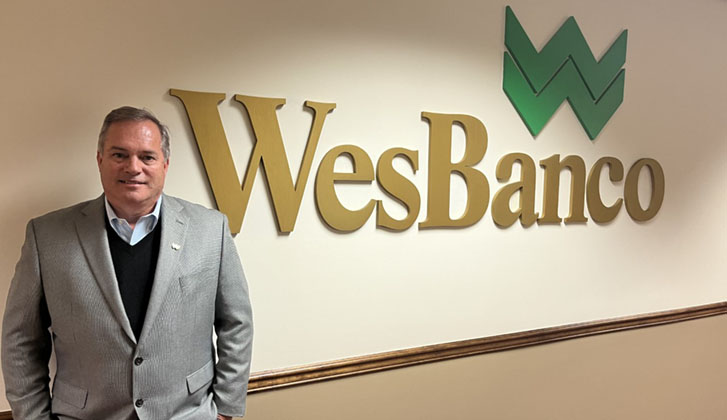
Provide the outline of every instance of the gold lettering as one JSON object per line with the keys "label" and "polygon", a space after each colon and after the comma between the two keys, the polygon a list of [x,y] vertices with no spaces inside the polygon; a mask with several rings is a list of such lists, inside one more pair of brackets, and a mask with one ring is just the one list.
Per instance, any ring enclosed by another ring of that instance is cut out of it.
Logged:
{"label": "gold lettering", "polygon": [[[331,228],[345,232],[355,231],[361,227],[370,216],[376,204],[375,200],[370,200],[364,207],[358,210],[350,210],[344,207],[337,198],[334,186],[335,182],[362,182],[369,183],[374,180],[374,173],[372,161],[363,149],[353,145],[343,145],[332,148],[323,158],[319,167],[315,183],[315,196],[319,212],[323,219]],[[335,160],[344,153],[351,158],[353,169],[352,173],[344,173],[334,172]]]}
{"label": "gold lettering", "polygon": [[[234,99],[243,105],[252,126],[255,142],[244,176],[240,180],[218,110],[226,94],[170,89],[169,94],[180,99],[186,110],[217,206],[228,217],[232,234],[240,232],[258,169],[262,166],[279,232],[288,233],[294,229],[313,160],[327,115],[337,106],[333,103],[305,102],[305,106],[313,111],[313,119],[297,177],[294,183],[276,111],[286,103],[285,99],[235,95]],[[535,164],[531,157],[523,153],[510,153],[500,159],[496,167],[496,179],[502,183],[510,181],[515,163],[520,166],[520,180],[502,186],[492,198],[492,219],[499,227],[509,227],[519,218],[522,226],[529,227],[536,221],[540,224],[586,223],[585,208],[586,202],[590,216],[597,224],[614,221],[623,205],[633,220],[646,221],[654,218],[663,204],[665,185],[663,168],[655,159],[641,158],[629,169],[624,186],[624,196],[610,205],[604,204],[600,189],[601,173],[607,164],[611,183],[624,181],[624,165],[615,157],[604,157],[596,161],[586,177],[585,163],[581,157],[572,154],[562,159],[558,153],[539,161],[544,170],[543,205],[541,217],[535,210]],[[332,228],[344,232],[350,232],[363,227],[376,207],[376,226],[394,231],[404,231],[414,224],[421,208],[421,198],[416,184],[394,169],[393,160],[400,157],[408,162],[415,175],[419,168],[418,151],[397,147],[387,150],[379,157],[375,175],[371,158],[359,146],[343,145],[331,149],[322,159],[315,181],[315,201],[322,219]],[[488,209],[490,188],[486,175],[473,167],[483,159],[488,145],[487,130],[481,121],[470,115],[422,112],[421,117],[429,123],[427,215],[419,228],[466,227],[477,223]],[[374,176],[385,193],[406,208],[404,219],[396,219],[387,213],[382,200],[369,200],[361,209],[351,210],[342,205],[336,194],[335,184],[347,182],[372,183]],[[463,214],[455,219],[450,214],[451,178],[454,173],[462,177],[466,188],[466,205]],[[560,177],[566,167],[570,175],[569,215],[563,220],[559,215]],[[460,161],[452,163],[452,129],[455,124],[463,127],[465,138],[464,155]],[[651,193],[648,206],[643,209],[639,199],[639,178],[644,166],[650,171]],[[335,172],[336,159],[347,154],[353,165],[353,172]],[[518,193],[518,208],[513,210],[510,205]]]}
{"label": "gold lettering", "polygon": [[[533,159],[523,153],[511,153],[502,157],[496,167],[496,176],[499,182],[505,182],[510,179],[514,163],[519,161],[521,169],[521,176],[520,181],[511,183],[500,188],[493,198],[492,207],[492,216],[495,223],[502,227],[509,227],[519,218],[522,225],[526,227],[532,225],[539,215],[534,211],[535,189],[535,165]],[[515,193],[519,193],[519,208],[513,212],[510,207],[511,198]]]}
{"label": "gold lettering", "polygon": [[418,169],[418,151],[401,148],[393,148],[384,152],[380,157],[377,164],[377,180],[386,193],[404,205],[407,209],[407,214],[405,218],[401,220],[394,219],[385,211],[382,200],[377,200],[377,226],[382,227],[396,231],[402,231],[408,229],[415,221],[420,209],[421,202],[419,193],[415,185],[410,181],[399,173],[394,170],[393,165],[393,159],[400,156],[406,159],[412,167],[415,174]]}
{"label": "gold lettering", "polygon": [[236,95],[235,99],[244,105],[254,131],[256,142],[241,186],[217,107],[224,98],[224,94],[171,89],[169,94],[180,99],[185,106],[215,199],[219,210],[227,215],[232,234],[239,233],[247,207],[251,191],[259,166],[262,162],[275,213],[279,232],[291,232],[295,225],[302,197],[326,115],[335,108],[335,104],[306,101],[305,106],[314,111],[314,116],[297,181],[294,186],[275,110],[285,103],[285,99],[252,97]]}
{"label": "gold lettering", "polygon": [[[661,166],[656,160],[648,158],[643,158],[636,161],[627,174],[624,193],[625,205],[628,213],[635,221],[647,221],[654,217],[659,210],[663,202],[665,187],[665,180],[663,170]],[[643,167],[648,167],[651,179],[651,195],[648,207],[644,211],[641,207],[639,200],[638,189],[639,175]]]}
{"label": "gold lettering", "polygon": [[581,157],[573,155],[566,156],[562,161],[559,154],[555,154],[548,158],[541,160],[540,164],[545,170],[542,216],[538,220],[538,224],[560,224],[562,219],[558,216],[558,211],[560,187],[560,175],[563,169],[568,168],[571,180],[570,197],[570,211],[568,216],[565,220],[565,224],[576,223],[584,223],[588,220],[584,215],[585,175],[585,163]]}
{"label": "gold lettering", "polygon": [[240,190],[239,179],[217,108],[220,102],[225,99],[225,94],[221,93],[199,92],[174,89],[170,89],[169,94],[181,100],[187,112],[198,147],[218,209],[227,215],[231,232],[236,233],[240,231],[244,210],[247,202],[240,197],[244,195]]}
{"label": "gold lettering", "polygon": [[[427,215],[425,220],[419,224],[420,228],[449,227],[467,227],[479,221],[486,211],[489,200],[489,184],[484,174],[471,167],[483,159],[487,146],[487,132],[483,123],[472,116],[457,114],[442,114],[423,112],[422,118],[428,120],[430,125],[429,150]],[[450,194],[450,176],[454,171],[464,178],[467,190],[467,202],[465,210],[461,217],[457,219],[451,219],[449,212]],[[452,136],[452,124],[459,124],[465,131],[465,151],[462,160],[456,163],[451,162]]]}
{"label": "gold lettering", "polygon": [[587,190],[586,194],[589,213],[592,219],[598,223],[606,223],[614,220],[621,208],[623,199],[619,198],[615,203],[610,206],[606,206],[601,199],[600,190],[600,178],[603,166],[608,164],[609,172],[609,178],[611,182],[619,182],[623,180],[624,171],[623,164],[617,159],[613,157],[602,157],[594,164],[589,173],[587,184]]}

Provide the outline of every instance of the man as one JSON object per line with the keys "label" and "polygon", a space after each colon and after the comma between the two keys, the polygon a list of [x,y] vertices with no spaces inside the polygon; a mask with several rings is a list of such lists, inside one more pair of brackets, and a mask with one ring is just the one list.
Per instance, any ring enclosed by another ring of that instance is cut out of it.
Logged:
{"label": "man", "polygon": [[[25,241],[8,296],[2,330],[2,365],[8,399],[16,420],[61,419],[138,419],[142,420],[225,419],[244,414],[252,341],[252,322],[246,280],[224,215],[162,193],[169,162],[169,135],[166,127],[148,111],[124,106],[106,115],[99,137],[97,159],[104,194],[98,198],[33,219],[28,223]],[[48,362],[53,347],[57,366],[51,397]],[[213,343],[213,328],[217,335],[216,352]]]}

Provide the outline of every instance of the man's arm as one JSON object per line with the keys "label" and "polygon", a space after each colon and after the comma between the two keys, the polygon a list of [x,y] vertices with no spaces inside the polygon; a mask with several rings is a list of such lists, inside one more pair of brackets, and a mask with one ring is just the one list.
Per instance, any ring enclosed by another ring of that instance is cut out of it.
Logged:
{"label": "man's arm", "polygon": [[51,404],[49,386],[49,370],[48,365],[52,347],[49,330],[50,320],[42,286],[38,253],[34,227],[32,219],[27,225],[25,242],[22,248],[20,260],[18,261],[7,299],[2,329],[2,367],[6,389],[6,395],[13,412],[13,418],[17,420],[32,419],[51,419]]}
{"label": "man's arm", "polygon": [[220,414],[228,416],[244,416],[248,381],[250,370],[253,331],[251,306],[249,301],[247,284],[239,257],[225,217],[223,223],[221,259],[215,310],[215,326],[217,337],[217,353],[218,359],[213,387],[214,399]]}

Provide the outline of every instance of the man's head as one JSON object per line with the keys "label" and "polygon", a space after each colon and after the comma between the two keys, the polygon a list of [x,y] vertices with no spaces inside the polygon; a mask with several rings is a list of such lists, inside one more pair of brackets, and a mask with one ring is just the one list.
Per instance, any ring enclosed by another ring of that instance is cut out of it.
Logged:
{"label": "man's head", "polygon": [[152,114],[148,111],[131,107],[123,107],[111,111],[104,120],[98,139],[97,161],[105,194],[118,216],[133,224],[142,216],[151,212],[162,191],[169,162],[169,130]]}
{"label": "man's head", "polygon": [[170,155],[170,137],[168,128],[159,121],[150,111],[129,106],[125,106],[113,110],[105,117],[99,134],[98,141],[97,151],[102,154],[105,144],[106,134],[111,124],[116,122],[137,121],[137,122],[148,121],[153,122],[157,127],[161,136],[161,147],[163,152],[164,158],[168,160]]}

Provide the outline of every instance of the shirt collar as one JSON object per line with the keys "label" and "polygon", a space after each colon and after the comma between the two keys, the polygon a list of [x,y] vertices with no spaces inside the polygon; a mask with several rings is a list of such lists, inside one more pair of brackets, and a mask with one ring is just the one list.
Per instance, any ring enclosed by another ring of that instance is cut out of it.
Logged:
{"label": "shirt collar", "polygon": [[[152,230],[156,224],[159,219],[162,199],[163,195],[160,195],[159,199],[158,199],[152,212],[141,217],[153,216]],[[111,222],[115,220],[125,220],[118,217],[108,201],[107,197],[105,195],[104,200],[107,218]]]}

